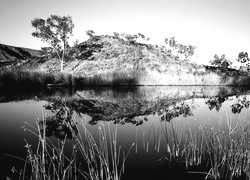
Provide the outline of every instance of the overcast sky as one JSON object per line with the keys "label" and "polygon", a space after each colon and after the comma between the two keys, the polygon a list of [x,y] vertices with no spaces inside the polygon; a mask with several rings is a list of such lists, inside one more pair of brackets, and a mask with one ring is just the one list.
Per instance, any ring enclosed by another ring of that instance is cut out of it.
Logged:
{"label": "overcast sky", "polygon": [[234,62],[239,52],[246,51],[250,52],[250,0],[69,0],[0,0],[0,43],[16,46],[38,49],[47,45],[42,43],[39,39],[34,38],[31,34],[35,29],[31,26],[31,21],[35,18],[41,18],[45,19],[52,14],[72,16],[73,21],[75,25],[73,32],[72,42],[77,39],[81,42],[87,39],[86,30],[94,30],[97,35],[106,34],[113,34],[113,32],[122,32],[130,34],[140,33],[144,34],[151,39],[150,43],[160,45],[164,44],[164,38],[174,36],[179,43],[198,46],[196,55],[198,62],[207,63],[216,54],[221,55],[225,52],[226,58]]}

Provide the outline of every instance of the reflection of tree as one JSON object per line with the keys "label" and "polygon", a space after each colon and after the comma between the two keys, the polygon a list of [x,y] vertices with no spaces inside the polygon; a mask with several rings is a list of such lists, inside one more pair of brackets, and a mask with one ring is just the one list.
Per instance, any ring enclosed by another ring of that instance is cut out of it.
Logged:
{"label": "reflection of tree", "polygon": [[205,104],[207,104],[210,110],[214,109],[215,107],[216,111],[219,111],[222,106],[222,102],[223,103],[229,98],[225,97],[213,97],[209,98],[209,99],[205,101]]}
{"label": "reflection of tree", "polygon": [[244,107],[247,108],[249,107],[250,103],[250,101],[247,101],[246,96],[241,97],[243,98],[239,97],[238,96],[236,102],[232,105],[231,106],[232,113],[237,114],[239,114]]}
{"label": "reflection of tree", "polygon": [[163,110],[162,114],[164,114],[161,117],[161,121],[165,121],[169,122],[174,118],[178,117],[182,115],[184,117],[192,116],[193,114],[191,110],[191,107],[187,104],[184,102],[180,102],[182,103],[176,104],[171,108],[169,107]]}
{"label": "reflection of tree", "polygon": [[[46,110],[49,110],[55,115],[48,117],[45,118],[46,128],[46,132],[45,132],[47,137],[54,136],[59,139],[63,139],[67,138],[72,139],[72,134],[71,129],[73,129],[77,134],[77,130],[76,125],[73,121],[72,117],[73,111],[65,106],[63,102],[59,103],[51,103],[44,106]],[[43,121],[40,121],[39,123],[43,128]],[[41,132],[43,132],[43,129],[41,129]]]}
{"label": "reflection of tree", "polygon": [[[247,101],[246,96],[241,96],[237,97],[237,98],[235,103],[231,105],[231,109],[232,113],[237,114],[241,113],[241,111],[244,107],[247,108],[249,107],[250,103],[250,101]],[[212,97],[205,101],[205,102],[208,106],[210,110],[214,109],[215,107],[216,111],[219,111],[222,106],[222,102],[223,104],[227,99],[228,101],[228,97]]]}

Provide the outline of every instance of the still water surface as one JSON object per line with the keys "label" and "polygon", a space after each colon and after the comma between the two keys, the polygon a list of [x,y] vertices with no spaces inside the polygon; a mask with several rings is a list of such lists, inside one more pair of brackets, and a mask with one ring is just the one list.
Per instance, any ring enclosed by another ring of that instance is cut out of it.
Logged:
{"label": "still water surface", "polygon": [[[110,127],[111,131],[117,129],[117,142],[123,152],[127,152],[132,147],[125,164],[125,174],[123,174],[123,179],[135,179],[144,177],[163,178],[172,175],[176,175],[181,171],[186,172],[185,177],[191,177],[193,171],[197,171],[204,172],[210,170],[206,165],[194,166],[186,166],[185,159],[178,159],[181,153],[181,149],[189,141],[190,133],[195,136],[196,141],[200,141],[199,132],[201,124],[219,125],[227,130],[229,119],[231,123],[236,124],[243,119],[249,119],[249,109],[250,91],[244,88],[228,87],[198,87],[171,86],[169,87],[151,87],[121,88],[117,89],[111,88],[88,88],[79,90],[65,89],[50,89],[37,92],[10,92],[3,91],[0,95],[0,140],[1,144],[0,155],[0,179],[7,177],[15,177],[11,170],[14,166],[17,170],[23,167],[23,162],[17,158],[11,156],[26,158],[25,140],[35,147],[37,143],[37,137],[24,129],[26,123],[36,126],[36,121],[43,118],[43,114],[47,117],[52,117],[56,114],[50,109],[55,108],[60,108],[58,102],[62,100],[72,112],[78,124],[84,123],[93,136],[98,139],[98,125],[105,120],[104,127]],[[66,133],[69,138],[70,136],[66,131],[56,129],[59,128],[51,125],[47,135],[52,139],[64,138]],[[194,175],[199,178],[204,178],[205,176],[201,174]],[[197,159],[191,163],[196,164]],[[73,142],[70,138],[66,141]],[[65,150],[70,149],[70,145]],[[205,157],[202,161],[206,161]]]}

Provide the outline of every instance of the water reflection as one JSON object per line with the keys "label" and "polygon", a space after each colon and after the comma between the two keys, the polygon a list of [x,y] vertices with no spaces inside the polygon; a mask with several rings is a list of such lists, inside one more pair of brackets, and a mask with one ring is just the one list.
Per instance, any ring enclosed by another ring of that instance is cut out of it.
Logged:
{"label": "water reflection", "polygon": [[[61,99],[61,102],[61,103],[49,103],[45,105],[44,106],[45,110],[48,110],[52,112],[53,114],[52,116],[46,117],[44,121],[42,119],[39,123],[39,124],[41,127],[41,132],[44,132],[43,126],[45,129],[45,135],[48,137],[53,136],[61,140],[67,138],[71,139],[73,138],[72,131],[73,130],[75,134],[78,134],[78,131],[75,123],[73,120],[73,109],[68,108]],[[59,102],[60,102],[60,101],[56,101]]]}
{"label": "water reflection", "polygon": [[[170,106],[166,107],[167,108],[163,110],[159,113],[157,114],[159,115],[164,114],[161,117],[161,121],[164,121],[171,122],[172,119],[180,116],[186,117],[191,116],[193,115],[192,111],[191,106],[186,103],[183,101],[179,103],[177,103],[171,107]],[[194,105],[193,108],[195,108]]]}
{"label": "water reflection", "polygon": [[[203,97],[205,95],[197,92],[204,92],[204,87],[201,89],[194,87],[192,92],[188,91],[184,94],[179,88],[178,91],[172,89],[171,94],[169,89],[164,89],[169,92],[165,95],[163,90],[159,96],[152,100],[152,96],[149,96],[152,92],[145,89],[141,91],[134,89],[132,90],[126,89],[120,95],[118,91],[112,91],[108,89],[93,91],[85,91],[85,90],[76,92],[74,96],[68,96],[67,98],[53,97],[47,98],[48,104],[44,106],[46,110],[49,110],[53,115],[46,118],[46,136],[54,136],[60,139],[64,139],[66,137],[72,140],[72,134],[70,129],[74,130],[77,135],[77,130],[76,125],[73,120],[73,114],[75,114],[79,117],[86,115],[90,117],[88,123],[91,125],[95,125],[101,121],[110,121],[116,124],[124,125],[127,124],[131,124],[139,127],[148,121],[148,116],[153,115],[159,117],[161,122],[165,121],[171,123],[175,118],[180,117],[186,118],[194,115],[193,111],[199,106],[195,102],[195,97]],[[248,108],[250,103],[247,99],[246,95],[239,95],[237,90],[233,95],[234,91],[230,90],[230,94],[226,94],[224,89],[222,94],[221,92],[219,96],[209,96],[203,100],[211,112],[214,108],[218,113],[222,107],[223,103],[227,102],[231,104],[230,107],[233,114],[239,114],[243,108]],[[232,101],[231,96],[237,94],[235,101]],[[176,98],[175,94],[179,94],[180,96]]]}
{"label": "water reflection", "polygon": [[246,96],[238,96],[235,103],[231,105],[231,107],[232,113],[237,114],[241,113],[241,110],[244,108],[249,108],[250,102],[250,101],[247,100]]}
{"label": "water reflection", "polygon": [[[214,109],[219,112],[222,106],[226,101],[233,104],[230,105],[232,113],[240,113],[243,108],[249,108],[249,102],[246,97],[246,95],[239,95],[238,93],[232,94],[233,91],[230,91],[231,94],[225,94],[225,89],[223,92],[224,96],[210,96],[204,99],[204,94],[198,93],[197,87],[193,92],[187,91],[185,94],[179,90],[178,92],[173,91],[164,95],[158,92],[161,95],[152,100],[152,96],[146,95],[152,93],[149,91],[145,91],[137,96],[130,91],[124,96],[120,96],[113,92],[108,90],[101,91],[97,91],[97,95],[93,92],[87,92],[83,91],[77,92],[75,96],[65,99],[65,104],[70,112],[74,112],[79,115],[84,114],[90,116],[89,124],[94,125],[101,121],[111,121],[115,124],[120,124],[122,125],[130,123],[137,126],[142,125],[144,121],[148,120],[147,116],[152,115],[160,116],[161,121],[171,122],[173,119],[181,116],[186,117],[193,116],[193,111],[197,106],[195,103],[194,99],[198,97],[203,97],[205,103],[208,107],[210,111]],[[50,98],[49,100],[53,106],[54,110],[60,111],[62,104],[62,100],[59,98]],[[236,100],[234,103],[229,97],[233,95],[238,95]],[[175,96],[177,92],[179,96]]]}
{"label": "water reflection", "polygon": [[[240,96],[236,96],[236,100],[234,101],[230,107],[231,107],[231,111],[233,114],[237,114],[241,113],[242,109],[245,108],[249,108],[250,102],[247,98],[246,95],[238,95]],[[221,107],[224,102],[230,100],[228,96],[224,96],[226,97],[210,97],[209,99],[205,100],[205,104],[207,104],[209,108],[210,111],[214,109],[218,112],[219,112]]]}
{"label": "water reflection", "polygon": [[[24,120],[34,124],[34,118],[26,118],[27,114],[32,112],[33,105],[30,105],[11,120],[11,105],[20,103],[18,101],[25,99],[32,99],[36,96],[40,99],[46,101],[44,107],[49,114],[45,119],[45,123],[40,121],[41,130],[45,124],[47,137],[53,136],[61,140],[66,138],[73,139],[72,130],[77,134],[83,133],[78,130],[78,126],[83,119],[87,117],[86,126],[91,132],[95,136],[97,130],[95,125],[102,121],[110,122],[110,126],[114,127],[118,126],[118,134],[121,137],[118,142],[123,148],[129,147],[135,141],[135,148],[129,156],[132,160],[128,160],[126,165],[133,170],[124,172],[134,172],[138,168],[133,168],[136,160],[139,167],[147,162],[150,166],[162,164],[173,166],[172,160],[180,158],[178,163],[185,163],[184,154],[187,158],[185,162],[189,165],[197,165],[204,161],[208,161],[201,150],[206,150],[203,137],[207,131],[199,129],[203,122],[212,124],[212,121],[204,121],[205,118],[217,119],[225,110],[229,110],[229,115],[233,115],[232,122],[224,121],[221,126],[223,131],[227,132],[229,128],[234,129],[233,123],[237,123],[237,115],[246,111],[249,106],[249,91],[243,88],[229,87],[184,87],[146,87],[124,88],[89,88],[71,91],[62,89],[58,91],[54,89],[44,90],[47,93],[35,92],[29,95],[22,92],[17,93],[12,97],[9,93],[0,94],[0,102],[9,102],[3,105],[10,104],[9,112],[0,108],[1,120],[6,116],[6,120],[2,121],[0,132],[6,132],[5,127],[14,127],[16,124],[20,130],[20,122],[17,124],[19,116],[24,116]],[[6,134],[1,134],[1,141],[4,148],[6,143]],[[18,147],[11,147],[11,149],[23,148],[22,144]],[[16,134],[13,130],[13,138]],[[229,124],[230,128],[224,125]],[[231,139],[232,133],[229,133]],[[142,173],[146,172],[144,168]]]}
{"label": "water reflection", "polygon": [[161,120],[170,122],[174,118],[181,116],[186,117],[193,115],[192,111],[195,107],[194,103],[188,103],[182,100],[176,99],[170,99],[166,98],[153,101],[149,101],[136,99],[116,99],[116,101],[109,101],[111,100],[103,101],[95,99],[86,99],[78,94],[78,98],[70,98],[64,101],[59,98],[54,98],[50,99],[50,102],[46,109],[50,109],[55,115],[53,117],[61,119],[62,114],[61,113],[63,105],[68,108],[68,113],[72,114],[73,111],[80,116],[83,114],[88,115],[91,119],[88,124],[94,125],[101,121],[112,121],[116,124],[120,124],[123,125],[129,123],[137,126],[142,125],[144,121],[147,121],[147,116],[150,115],[156,114],[161,117]]}
{"label": "water reflection", "polygon": [[209,110],[213,110],[215,107],[216,111],[220,112],[219,111],[222,106],[222,102],[223,104],[227,99],[228,101],[228,97],[210,97],[209,99],[205,100],[205,104],[207,104],[209,108]]}

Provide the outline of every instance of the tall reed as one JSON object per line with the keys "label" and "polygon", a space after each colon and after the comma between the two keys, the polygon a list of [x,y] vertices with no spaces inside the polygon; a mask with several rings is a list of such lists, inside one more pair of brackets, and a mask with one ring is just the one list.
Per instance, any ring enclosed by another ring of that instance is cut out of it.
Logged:
{"label": "tall reed", "polygon": [[33,71],[10,70],[9,70],[5,70],[1,72],[0,73],[0,87],[11,89],[16,87],[21,88],[38,88],[45,87],[49,84],[57,84],[69,86],[73,86],[77,83],[75,83],[76,79],[70,74],[60,73],[49,73]]}
{"label": "tall reed", "polygon": [[[124,171],[126,158],[134,145],[133,143],[127,153],[121,151],[121,146],[118,147],[117,142],[117,125],[114,131],[112,131],[108,123],[98,123],[98,140],[94,138],[92,134],[87,130],[86,124],[82,123],[78,124],[78,132],[80,132],[79,127],[83,129],[82,133],[76,133],[75,129],[72,129],[72,122],[76,125],[77,121],[74,120],[66,122],[67,126],[72,132],[74,141],[71,142],[72,146],[72,151],[69,156],[65,151],[67,138],[67,134],[63,140],[57,140],[57,143],[51,141],[46,135],[46,117],[43,115],[42,121],[36,121],[36,127],[26,123],[23,129],[33,134],[38,137],[38,143],[35,151],[28,143],[24,146],[27,148],[27,155],[26,159],[23,159],[24,163],[24,170],[19,172],[18,171],[20,179],[49,179],[54,180],[58,179],[63,180],[75,180],[79,179],[94,180],[104,179],[117,180],[121,179],[121,176]],[[67,112],[67,108],[65,105],[65,109]],[[31,173],[29,173],[29,169],[31,169]]]}
{"label": "tall reed", "polygon": [[[190,129],[190,139],[186,141],[185,146],[185,155],[187,167],[188,166],[207,164],[209,165],[210,169],[207,173],[206,178],[219,179],[231,179],[246,177],[247,180],[250,176],[250,124],[247,119],[242,118],[238,123],[234,123],[231,118],[227,116],[226,121],[226,128],[222,126],[222,119],[218,120],[216,124],[201,124],[196,136],[191,135],[195,133]],[[199,134],[199,140],[196,139]]]}
{"label": "tall reed", "polygon": [[[134,145],[134,142],[131,146],[128,152],[121,154],[121,146],[117,147],[117,124],[114,131],[112,132],[110,127],[108,123],[98,123],[99,139],[99,143],[97,143],[90,132],[89,132],[84,123],[80,123],[84,131],[83,136],[79,135],[76,139],[76,141],[82,156],[87,164],[88,168],[89,175],[89,179],[93,180],[100,179],[107,179],[118,180],[120,179],[125,167],[125,162],[127,158],[129,153]],[[104,125],[107,124],[107,127]]]}

